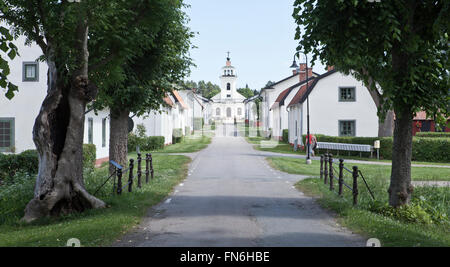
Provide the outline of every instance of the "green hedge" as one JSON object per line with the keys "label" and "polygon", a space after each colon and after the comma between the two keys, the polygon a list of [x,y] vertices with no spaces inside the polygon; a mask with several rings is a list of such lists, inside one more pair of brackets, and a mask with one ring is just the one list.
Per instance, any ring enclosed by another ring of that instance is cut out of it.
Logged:
{"label": "green hedge", "polygon": [[175,128],[174,130],[173,128],[172,140],[172,144],[181,143],[183,138],[183,133],[181,128]]}
{"label": "green hedge", "polygon": [[[18,154],[12,154],[10,155],[0,154],[0,180],[7,181],[7,180],[11,181],[17,172],[24,172],[30,174],[38,174],[38,166],[39,162],[37,150],[28,150]],[[83,161],[84,167],[94,168],[96,160],[96,149],[95,145],[83,144]]]}
{"label": "green hedge", "polygon": [[0,180],[5,181],[11,181],[17,172],[24,172],[34,174],[38,172],[38,155],[36,150],[28,150],[18,154],[14,154],[8,155],[0,154]]}
{"label": "green hedge", "polygon": [[[437,138],[415,137],[413,138],[412,159],[413,161],[444,162],[450,162],[450,139],[446,138]],[[374,145],[375,140],[380,140],[380,158],[390,160],[392,157],[393,137],[387,137],[382,138],[374,137],[339,137],[320,135],[316,135],[318,142],[346,143]],[[359,152],[349,152],[345,151],[341,152],[345,155],[349,154],[356,156],[360,154]],[[306,143],[306,136],[303,136],[304,143]],[[370,155],[370,153],[363,153],[363,155]],[[321,154],[322,151],[318,150]]]}
{"label": "green hedge", "polygon": [[157,150],[164,149],[165,139],[163,136],[155,136],[143,137],[139,137],[133,133],[130,133],[128,137],[128,151],[130,152],[134,152],[136,151],[136,147],[139,146],[140,150],[143,151],[152,151]]}
{"label": "green hedge", "polygon": [[151,136],[146,138],[146,142],[144,146],[141,148],[145,151],[152,151],[157,150],[164,149],[165,141],[165,140],[164,136]]}
{"label": "green hedge", "polygon": [[88,168],[92,170],[94,169],[96,161],[96,146],[93,144],[83,144],[83,166],[84,168]]}
{"label": "green hedge", "polygon": [[417,134],[416,132],[416,137],[424,137],[437,138],[441,138],[445,137],[450,138],[450,132],[418,132]]}
{"label": "green hedge", "polygon": [[191,135],[191,130],[190,126],[185,126],[185,135],[187,136]]}
{"label": "green hedge", "polygon": [[290,142],[289,141],[289,133],[288,129],[283,129],[282,134],[282,141],[286,143]]}

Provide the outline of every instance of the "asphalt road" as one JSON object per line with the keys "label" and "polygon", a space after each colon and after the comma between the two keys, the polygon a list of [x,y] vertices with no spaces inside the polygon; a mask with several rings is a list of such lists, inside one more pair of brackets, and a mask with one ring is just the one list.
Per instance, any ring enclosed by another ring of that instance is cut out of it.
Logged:
{"label": "asphalt road", "polygon": [[176,187],[174,193],[163,202],[150,210],[143,223],[117,242],[114,246],[185,247],[232,247],[255,246],[261,247],[272,246],[362,246],[366,244],[363,238],[344,229],[337,224],[331,215],[323,210],[310,198],[305,196],[293,186],[296,182],[306,177],[281,173],[271,168],[267,163],[263,154],[255,150],[241,137],[235,136],[232,124],[225,129],[218,127],[217,134],[212,143],[207,149],[195,154],[189,170],[189,175],[183,183]]}

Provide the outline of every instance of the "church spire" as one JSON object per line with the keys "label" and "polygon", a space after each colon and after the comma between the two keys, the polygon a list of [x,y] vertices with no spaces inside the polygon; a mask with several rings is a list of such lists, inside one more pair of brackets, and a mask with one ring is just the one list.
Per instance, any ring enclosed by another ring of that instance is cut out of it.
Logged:
{"label": "church spire", "polygon": [[229,67],[231,66],[230,52],[228,50],[227,55],[227,59],[226,66]]}

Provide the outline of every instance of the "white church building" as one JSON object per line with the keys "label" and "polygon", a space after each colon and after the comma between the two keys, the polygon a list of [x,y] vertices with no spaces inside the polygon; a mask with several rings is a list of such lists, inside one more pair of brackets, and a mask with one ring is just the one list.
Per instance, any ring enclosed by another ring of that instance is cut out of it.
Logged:
{"label": "white church building", "polygon": [[232,66],[230,58],[228,57],[226,62],[226,66],[223,67],[220,78],[221,82],[221,92],[212,98],[211,110],[213,114],[212,114],[211,118],[215,121],[226,123],[233,123],[236,118],[236,122],[243,122],[245,119],[245,106],[244,102],[246,98],[244,96],[237,92],[236,84],[237,80],[237,73],[235,67]]}

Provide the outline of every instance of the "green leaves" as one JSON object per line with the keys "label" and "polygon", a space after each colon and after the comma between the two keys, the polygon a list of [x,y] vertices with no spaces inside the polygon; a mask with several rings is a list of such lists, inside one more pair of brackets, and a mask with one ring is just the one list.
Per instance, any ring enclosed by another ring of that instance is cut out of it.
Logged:
{"label": "green leaves", "polygon": [[[380,85],[383,90],[383,95],[386,99],[382,102],[390,107],[394,101],[397,106],[411,105],[411,109],[441,110],[449,114],[448,101],[449,96],[448,59],[449,50],[448,41],[448,23],[443,23],[443,18],[449,9],[450,4],[446,1],[383,1],[379,3],[368,3],[368,1],[304,0],[295,2],[293,16],[298,25],[295,37],[299,42],[298,50],[309,51],[326,64],[332,64],[345,73],[352,71],[356,72],[356,76],[363,80],[370,78]],[[366,74],[360,71],[365,68]]]}

